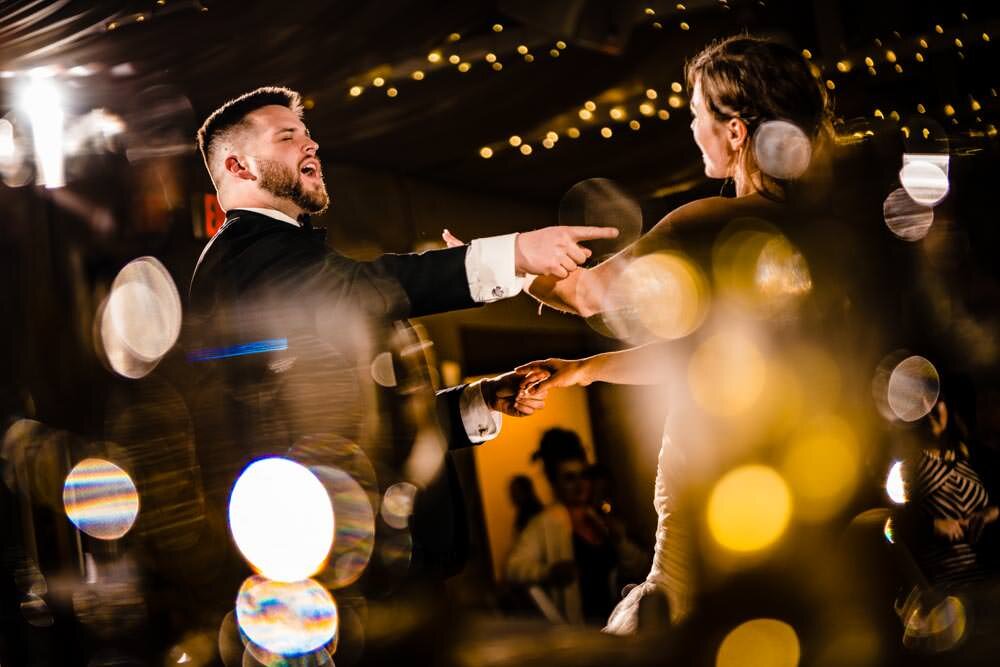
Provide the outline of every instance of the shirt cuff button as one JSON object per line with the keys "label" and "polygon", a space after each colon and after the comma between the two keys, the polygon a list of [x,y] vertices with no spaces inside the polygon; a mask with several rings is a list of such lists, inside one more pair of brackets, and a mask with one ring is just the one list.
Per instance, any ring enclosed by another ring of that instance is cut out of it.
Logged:
{"label": "shirt cuff button", "polygon": [[495,286],[492,290],[492,296],[498,298],[502,298],[504,295],[504,289],[500,286]]}

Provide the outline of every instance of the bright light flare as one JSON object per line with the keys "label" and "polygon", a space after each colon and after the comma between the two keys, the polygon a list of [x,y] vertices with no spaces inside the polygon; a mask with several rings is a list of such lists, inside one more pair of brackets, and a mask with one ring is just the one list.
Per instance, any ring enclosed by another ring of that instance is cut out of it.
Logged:
{"label": "bright light flare", "polygon": [[715,335],[701,343],[692,355],[688,368],[688,379],[692,394],[699,406],[712,415],[731,418],[744,414],[756,403],[764,388],[768,373],[766,360],[752,340],[737,333],[723,333]]}
{"label": "bright light flare", "polygon": [[310,579],[294,582],[271,581],[257,574],[248,578],[241,587],[236,602],[236,618],[240,629],[250,641],[267,651],[282,657],[294,657],[310,653],[326,645],[338,634],[338,613],[336,604],[329,592],[316,582]]}
{"label": "bright light flare", "polygon": [[897,504],[903,504],[907,502],[907,497],[905,485],[902,473],[903,461],[896,461],[890,468],[886,481],[886,490],[887,494],[892,501]]}
{"label": "bright light flare", "polygon": [[409,519],[413,512],[417,491],[417,487],[407,482],[401,482],[391,486],[386,490],[381,507],[381,514],[386,523],[394,528],[402,529],[407,527]]}
{"label": "bright light flare", "polygon": [[123,537],[131,528],[137,517],[139,509],[139,499],[135,484],[124,470],[111,462],[97,458],[87,458],[77,464],[71,471],[65,481],[63,495],[64,508],[70,521],[81,531],[97,539],[112,540]]}
{"label": "bright light flare", "polygon": [[949,155],[914,153],[903,154],[903,166],[899,173],[899,177],[903,187],[909,196],[918,204],[929,207],[935,207],[949,192]]}
{"label": "bright light flare", "polygon": [[899,238],[906,241],[917,241],[922,239],[926,236],[934,222],[934,209],[914,201],[904,188],[896,188],[886,199],[883,205],[884,220],[891,232]]}
{"label": "bright light flare", "polygon": [[65,186],[63,140],[63,131],[65,116],[62,106],[62,96],[56,84],[51,78],[42,76],[33,76],[23,93],[19,105],[29,116],[32,128],[36,161],[38,169],[37,177],[38,183],[48,188],[56,188]]}
{"label": "bright light flare", "polygon": [[275,457],[256,461],[245,469],[234,486],[229,500],[229,524],[236,545],[247,560],[256,570],[271,579],[284,582],[297,582],[307,578],[322,568],[332,547],[334,532],[334,513],[330,497],[319,479],[307,468],[287,459]]}

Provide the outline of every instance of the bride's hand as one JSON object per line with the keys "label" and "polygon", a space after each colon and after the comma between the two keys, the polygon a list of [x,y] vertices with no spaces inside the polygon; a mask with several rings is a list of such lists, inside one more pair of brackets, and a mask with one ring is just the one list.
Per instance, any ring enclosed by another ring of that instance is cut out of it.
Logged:
{"label": "bride's hand", "polygon": [[528,385],[525,390],[530,394],[546,392],[551,389],[578,385],[583,386],[589,385],[592,381],[587,372],[585,360],[568,360],[552,358],[546,360],[536,361],[517,367],[516,372],[527,374],[533,372],[548,372],[548,377]]}

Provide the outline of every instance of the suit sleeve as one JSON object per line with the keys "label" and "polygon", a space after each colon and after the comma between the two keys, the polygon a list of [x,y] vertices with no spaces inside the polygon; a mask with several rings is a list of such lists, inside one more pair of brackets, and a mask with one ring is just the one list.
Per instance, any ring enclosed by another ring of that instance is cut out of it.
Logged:
{"label": "suit sleeve", "polygon": [[386,254],[371,262],[365,264],[367,269],[375,273],[393,277],[405,294],[409,308],[408,317],[415,317],[468,308],[477,305],[471,294],[466,266],[466,256],[469,250],[468,245],[459,247],[408,254]]}
{"label": "suit sleeve", "polygon": [[462,419],[460,406],[462,394],[467,385],[463,384],[439,391],[436,396],[439,421],[443,432],[447,439],[449,451],[473,446],[475,444],[470,439]]}

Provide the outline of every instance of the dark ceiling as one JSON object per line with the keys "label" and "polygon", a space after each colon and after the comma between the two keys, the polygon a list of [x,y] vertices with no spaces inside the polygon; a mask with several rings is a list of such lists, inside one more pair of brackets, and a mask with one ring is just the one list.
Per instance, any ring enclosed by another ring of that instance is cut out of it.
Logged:
{"label": "dark ceiling", "polygon": [[[145,135],[145,148],[191,149],[190,139],[199,119],[226,99],[258,85],[277,83],[300,89],[308,101],[307,119],[327,161],[377,168],[479,191],[551,201],[583,177],[610,176],[646,198],[696,186],[701,182],[699,154],[688,136],[688,114],[683,91],[670,107],[671,83],[683,81],[683,61],[712,39],[742,31],[776,35],[809,52],[825,78],[830,78],[840,116],[872,116],[874,108],[896,109],[905,117],[921,102],[955,133],[984,130],[996,119],[996,74],[988,36],[997,21],[996,3],[907,1],[693,0],[685,3],[583,0],[470,2],[304,0],[291,2],[219,0],[111,1],[86,2],[25,0],[2,3],[0,14],[0,104],[10,107],[17,85],[32,68],[52,65],[73,91],[72,103],[82,111],[102,106],[122,115],[133,132]],[[507,143],[512,134],[533,146],[529,157]],[[589,99],[597,103],[592,121],[582,121],[577,114]],[[552,150],[541,143],[549,130],[560,136]],[[652,117],[638,112],[642,101],[654,105]],[[565,135],[570,125],[582,130],[578,140]],[[868,72],[863,58],[872,56],[877,74]],[[619,104],[624,116],[615,120],[608,115]],[[952,118],[943,113],[946,102],[958,110]],[[494,150],[491,159],[479,157],[482,146]],[[849,72],[837,71],[840,60],[851,63]],[[665,121],[654,114],[661,109],[671,114]],[[364,88],[359,96],[350,95],[352,85]],[[656,100],[647,100],[646,89],[656,90]],[[437,64],[428,61],[431,52],[441,54]],[[603,126],[613,131],[610,139],[601,136]]]}

